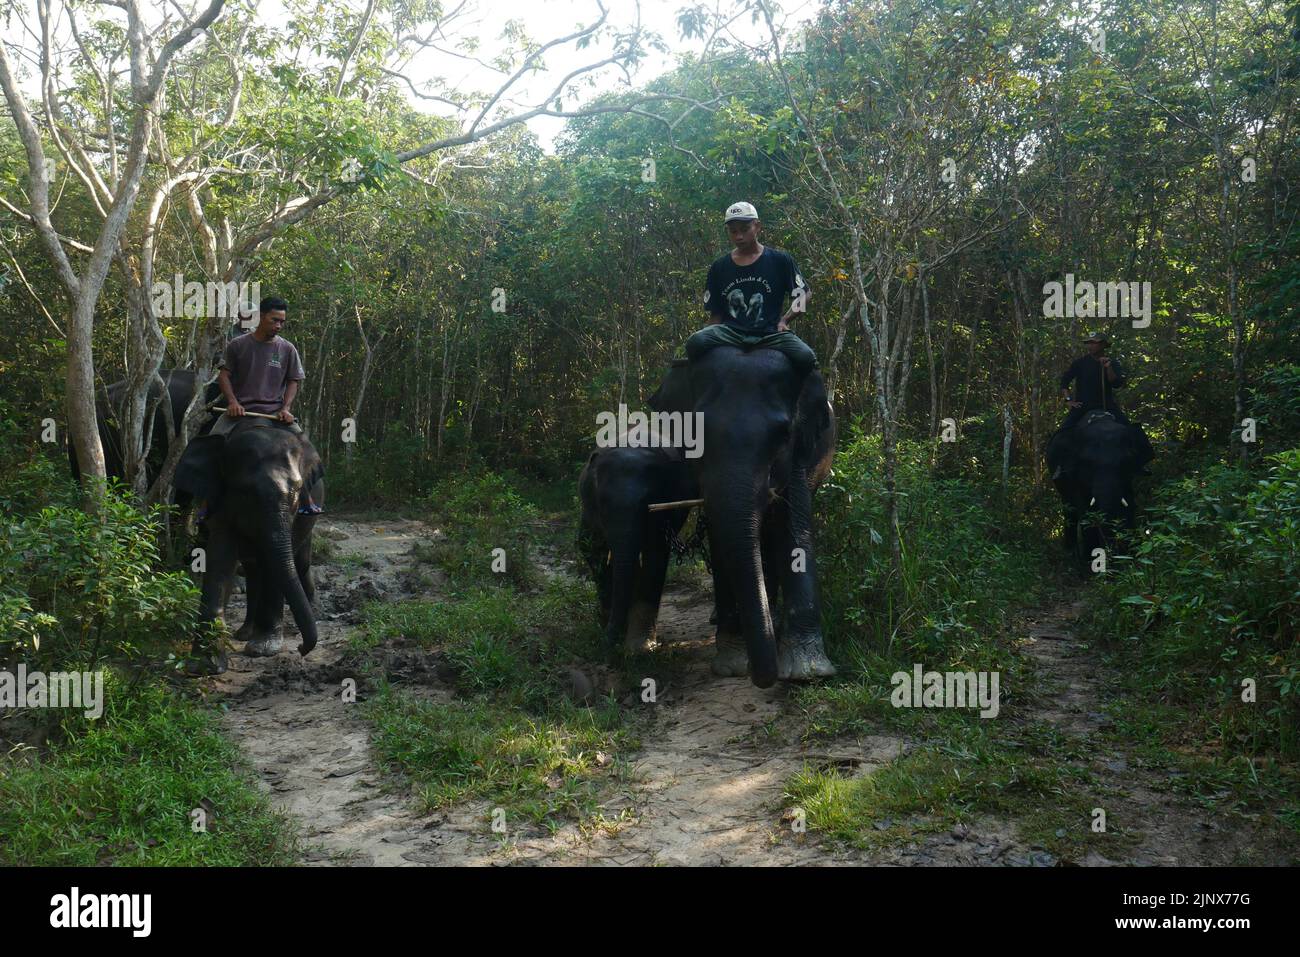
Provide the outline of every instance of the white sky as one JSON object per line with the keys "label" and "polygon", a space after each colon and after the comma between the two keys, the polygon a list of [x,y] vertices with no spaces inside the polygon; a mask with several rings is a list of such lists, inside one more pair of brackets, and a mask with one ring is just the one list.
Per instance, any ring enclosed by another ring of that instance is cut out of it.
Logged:
{"label": "white sky", "polygon": [[[636,88],[674,67],[677,55],[700,52],[704,42],[697,38],[684,41],[679,37],[677,14],[683,8],[701,3],[735,18],[730,28],[719,37],[722,45],[759,44],[768,39],[764,21],[754,22],[741,0],[603,0],[609,12],[608,23],[621,32],[630,32],[639,17],[644,28],[659,35],[670,52],[650,50],[631,82]],[[478,39],[477,57],[489,60],[513,46],[501,33],[507,21],[519,21],[530,40],[542,43],[594,22],[600,15],[596,0],[466,0],[463,12],[455,18],[449,46],[462,36]],[[612,48],[608,39],[580,50],[572,43],[553,48],[544,56],[545,71],[521,79],[512,90],[514,104],[533,106],[571,70],[608,55]],[[433,76],[441,76],[457,88],[481,92],[495,91],[506,77],[471,61],[425,49],[405,72],[418,87]],[[786,38],[816,11],[819,0],[787,0],[775,20]],[[39,80],[31,68],[32,37],[20,34],[15,22],[14,35],[4,37],[11,49],[24,48],[28,55],[18,57],[29,70],[21,83],[35,97]],[[527,124],[548,151],[565,123],[564,119],[540,116]],[[257,1],[257,19],[266,24],[282,23],[288,16],[283,0]],[[56,1],[56,47],[73,54],[65,5]],[[599,85],[582,96],[628,88],[618,68],[606,67]],[[81,7],[79,23],[99,16],[124,24],[124,16],[112,7],[89,8]],[[365,9],[366,0],[320,0],[332,8],[344,7],[358,14]],[[142,6],[147,22],[158,22],[164,0],[146,0]],[[414,108],[446,113],[450,110],[407,93]],[[28,24],[36,24],[32,0],[17,0]],[[201,0],[182,0],[181,9],[200,10],[207,4]],[[443,0],[445,10],[455,10],[461,0]],[[579,104],[565,100],[565,109],[575,109]]]}
{"label": "white sky", "polygon": [[[600,14],[595,0],[477,0],[472,12],[457,19],[460,35],[478,37],[480,56],[486,60],[510,46],[500,35],[506,21],[520,20],[531,40],[543,42],[572,31],[579,24],[591,24]],[[639,17],[644,28],[659,35],[671,52],[650,51],[631,81],[638,87],[675,66],[675,56],[703,49],[701,39],[681,40],[676,17],[680,10],[699,1],[732,13],[740,12],[743,0],[639,0],[605,0],[610,24],[629,33]],[[551,91],[558,80],[570,71],[609,53],[609,42],[579,50],[573,43],[552,49],[545,55],[546,72],[520,81],[515,102],[532,104]],[[488,69],[444,57],[411,67],[412,80],[438,73],[466,88],[483,90],[496,89],[502,78]],[[761,20],[753,24],[749,13],[744,13],[723,36],[730,41],[757,44],[766,39],[766,26]],[[812,15],[817,7],[816,0],[787,0],[785,10],[777,17],[785,32]],[[537,117],[527,124],[548,151],[566,121],[558,117]],[[609,67],[601,74],[603,81],[591,94],[626,88],[621,71]],[[333,0],[359,5],[363,0]],[[457,0],[444,0],[449,9]],[[409,97],[420,108],[420,100]],[[576,105],[565,102],[566,110]]]}

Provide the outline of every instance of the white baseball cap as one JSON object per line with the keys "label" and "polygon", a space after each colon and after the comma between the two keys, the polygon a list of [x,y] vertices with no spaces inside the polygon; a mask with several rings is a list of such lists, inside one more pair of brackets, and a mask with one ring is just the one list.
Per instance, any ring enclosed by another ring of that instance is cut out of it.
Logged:
{"label": "white baseball cap", "polygon": [[726,211],[724,223],[728,223],[734,220],[742,220],[747,221],[759,219],[755,206],[747,202],[737,202],[728,207]]}

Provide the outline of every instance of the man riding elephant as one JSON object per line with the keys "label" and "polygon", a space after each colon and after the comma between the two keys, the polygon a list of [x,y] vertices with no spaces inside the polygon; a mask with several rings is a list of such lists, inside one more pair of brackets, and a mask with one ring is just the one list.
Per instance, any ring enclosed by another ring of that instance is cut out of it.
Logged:
{"label": "man riding elephant", "polygon": [[[1126,386],[1127,380],[1118,361],[1104,354],[1111,341],[1102,333],[1093,331],[1084,341],[1089,353],[1079,357],[1065,370],[1060,379],[1060,391],[1069,410],[1058,431],[1049,442],[1048,455],[1054,479],[1060,479],[1070,467],[1068,457],[1055,455],[1054,447],[1065,441],[1065,433],[1077,426],[1087,413],[1097,410],[1107,412],[1116,421],[1130,430],[1136,443],[1139,474],[1149,474],[1144,467],[1155,456],[1149,441],[1139,426],[1132,424],[1115,399],[1114,390]],[[1075,392],[1071,397],[1070,388],[1073,383]]]}
{"label": "man riding elephant", "polygon": [[[259,303],[259,324],[252,331],[233,339],[227,344],[219,368],[218,384],[226,403],[226,411],[213,426],[209,435],[229,436],[248,412],[274,416],[277,421],[287,424],[298,435],[304,432],[290,411],[305,374],[297,348],[280,334],[286,320],[287,302],[278,296],[268,296]],[[300,514],[315,515],[324,511],[313,501],[309,492],[305,490],[298,510]],[[207,508],[205,502],[198,510],[197,522],[205,520]]]}
{"label": "man riding elephant", "polygon": [[[761,226],[754,206],[738,201],[726,211],[726,228],[735,249],[711,264],[704,299],[713,322],[687,340],[687,364],[675,364],[649,403],[655,411],[697,415],[703,427],[702,456],[690,463],[707,515],[717,617],[716,652],[710,669],[719,676],[748,676],[757,687],[768,687],[777,680],[807,680],[836,674],[823,646],[813,530],[812,494],[830,470],[836,439],[835,417],[814,352],[787,327],[794,315],[806,311],[808,289],[791,256],[757,242]],[[788,295],[791,308],[782,313]]]}
{"label": "man riding elephant", "polygon": [[[754,205],[737,201],[725,212],[725,225],[734,249],[714,262],[708,272],[703,303],[711,316],[709,325],[692,335],[686,345],[687,356],[692,362],[718,345],[729,345],[748,350],[755,348],[773,348],[786,355],[801,377],[818,366],[814,351],[787,327],[794,316],[805,311],[811,293],[790,254],[759,243],[761,223]],[[782,309],[787,295],[792,300],[789,310],[783,313]]]}

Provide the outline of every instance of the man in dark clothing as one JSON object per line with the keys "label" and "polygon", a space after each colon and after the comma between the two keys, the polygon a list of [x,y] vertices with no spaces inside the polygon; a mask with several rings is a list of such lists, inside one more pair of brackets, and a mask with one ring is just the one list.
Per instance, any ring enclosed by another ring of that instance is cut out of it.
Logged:
{"label": "man in dark clothing", "polygon": [[[725,224],[734,249],[710,265],[703,302],[710,315],[710,324],[690,337],[686,345],[687,358],[693,360],[719,345],[732,345],[743,349],[774,348],[786,355],[801,375],[818,367],[815,352],[787,328],[794,315],[805,311],[810,292],[793,259],[789,254],[758,243],[761,226],[755,207],[744,201],[728,207]],[[782,309],[787,296],[791,297],[791,308],[783,314]]]}
{"label": "man in dark clothing", "polygon": [[[1053,478],[1060,478],[1067,470],[1057,463],[1054,446],[1056,438],[1068,429],[1075,427],[1088,412],[1095,410],[1105,410],[1118,422],[1129,427],[1138,437],[1139,456],[1138,467],[1140,474],[1151,475],[1145,467],[1154,457],[1154,452],[1147,437],[1140,427],[1132,424],[1120,408],[1114,396],[1114,390],[1123,387],[1128,382],[1118,362],[1104,354],[1110,343],[1108,338],[1100,332],[1093,332],[1084,340],[1089,353],[1076,359],[1060,378],[1060,391],[1070,411],[1048,445],[1049,464],[1054,466]],[[1075,389],[1073,399],[1070,393],[1071,383]]]}
{"label": "man in dark clothing", "polygon": [[[1076,359],[1060,378],[1060,391],[1070,410],[1060,428],[1072,428],[1089,410],[1098,409],[1108,411],[1119,422],[1126,425],[1131,424],[1115,400],[1113,390],[1124,386],[1127,381],[1117,360],[1104,355],[1110,341],[1101,333],[1094,332],[1084,340],[1089,353]],[[1070,384],[1075,384],[1075,397],[1070,396]]]}

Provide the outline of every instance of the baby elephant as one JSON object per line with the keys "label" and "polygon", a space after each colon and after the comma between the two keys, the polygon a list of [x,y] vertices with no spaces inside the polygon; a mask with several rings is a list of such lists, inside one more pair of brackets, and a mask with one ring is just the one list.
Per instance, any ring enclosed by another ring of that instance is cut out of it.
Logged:
{"label": "baby elephant", "polygon": [[581,523],[577,542],[597,584],[602,626],[609,646],[622,645],[629,654],[648,650],[654,643],[656,622],[670,554],[668,536],[681,530],[690,510],[683,508],[650,513],[648,505],[698,497],[698,489],[680,449],[616,447],[600,449],[592,453],[580,475]]}

